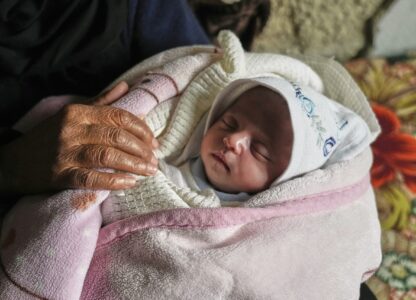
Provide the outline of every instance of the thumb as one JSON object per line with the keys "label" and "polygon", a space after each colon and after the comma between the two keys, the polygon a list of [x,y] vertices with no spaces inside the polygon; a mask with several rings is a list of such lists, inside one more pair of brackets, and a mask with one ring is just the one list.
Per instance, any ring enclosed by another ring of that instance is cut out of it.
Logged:
{"label": "thumb", "polygon": [[115,86],[110,89],[99,95],[93,100],[92,104],[95,105],[103,106],[105,105],[109,105],[116,101],[128,92],[128,84],[124,81],[118,82]]}

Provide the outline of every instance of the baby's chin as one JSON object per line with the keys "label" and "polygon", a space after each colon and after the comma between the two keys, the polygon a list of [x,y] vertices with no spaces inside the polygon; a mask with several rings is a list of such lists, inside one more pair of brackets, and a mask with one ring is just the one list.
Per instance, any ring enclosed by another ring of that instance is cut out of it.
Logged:
{"label": "baby's chin", "polygon": [[220,181],[221,180],[211,179],[207,174],[207,178],[212,187],[216,190],[222,192],[231,194],[246,193],[251,194],[255,194],[268,188],[266,187],[267,188],[260,187],[256,189],[251,188],[253,187],[248,188],[250,187],[237,186],[228,180],[224,182]]}
{"label": "baby's chin", "polygon": [[255,194],[262,191],[266,190],[270,186],[271,182],[269,183],[260,184],[256,187],[250,186],[245,186],[241,184],[241,182],[236,183],[228,177],[220,178],[216,174],[205,167],[204,160],[202,160],[203,164],[204,170],[205,175],[208,182],[215,190],[226,193],[235,194],[242,193]]}

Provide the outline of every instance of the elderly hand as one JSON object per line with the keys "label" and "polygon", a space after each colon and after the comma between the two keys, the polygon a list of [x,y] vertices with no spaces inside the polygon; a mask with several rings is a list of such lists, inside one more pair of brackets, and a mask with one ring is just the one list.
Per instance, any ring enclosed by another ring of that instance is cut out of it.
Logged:
{"label": "elderly hand", "polygon": [[143,120],[126,111],[112,107],[106,106],[123,96],[128,90],[127,84],[123,81],[109,91],[94,99],[93,105],[74,104],[68,105],[55,115],[16,140],[0,148],[0,191],[12,193],[34,193],[66,188],[113,189],[122,189],[134,186],[135,180],[133,176],[123,173],[116,173],[100,172],[97,168],[106,168],[133,173],[140,175],[153,175],[157,169],[157,160],[153,153],[158,144],[152,133]]}

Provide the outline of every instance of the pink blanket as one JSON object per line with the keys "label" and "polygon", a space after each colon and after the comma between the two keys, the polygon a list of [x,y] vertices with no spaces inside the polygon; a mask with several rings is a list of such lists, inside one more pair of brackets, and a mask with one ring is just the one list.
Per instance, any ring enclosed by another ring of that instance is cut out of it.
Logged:
{"label": "pink blanket", "polygon": [[[18,202],[4,220],[1,232],[1,244],[0,299],[349,299],[358,299],[360,283],[369,277],[379,265],[381,259],[380,244],[380,232],[374,198],[368,175],[372,160],[369,149],[351,161],[336,164],[282,184],[257,195],[238,208],[194,208],[159,211],[122,220],[101,228],[100,204],[107,198],[109,191],[90,191],[68,190],[57,194],[27,197]],[[148,88],[159,99],[170,99],[186,86],[180,82],[172,83],[171,77],[152,73],[162,82],[138,90],[145,95]],[[129,105],[117,104],[136,113],[144,113],[127,98]],[[158,97],[158,86],[163,86]],[[196,68],[193,76],[201,69]],[[209,63],[211,58],[202,62]]]}
{"label": "pink blanket", "polygon": [[[355,183],[336,189],[290,199],[276,205],[260,208],[181,209],[158,212],[134,217],[108,225],[100,230],[101,222],[99,204],[107,192],[93,193],[67,192],[51,197],[44,203],[42,197],[22,200],[14,209],[4,225],[2,247],[2,261],[3,265],[0,288],[2,299],[194,299],[306,299],[321,299],[324,294],[330,299],[358,299],[359,285],[374,272],[380,262],[378,225],[373,197],[368,177],[364,176]],[[19,224],[27,224],[29,219],[31,227],[15,226]],[[73,200],[66,205],[62,202],[63,198]]]}

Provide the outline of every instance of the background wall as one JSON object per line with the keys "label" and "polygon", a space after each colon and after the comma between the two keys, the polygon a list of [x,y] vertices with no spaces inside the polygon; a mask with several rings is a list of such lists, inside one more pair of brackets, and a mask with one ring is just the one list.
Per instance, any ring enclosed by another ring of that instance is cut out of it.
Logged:
{"label": "background wall", "polygon": [[377,18],[374,24],[373,30],[374,32],[373,47],[368,54],[372,56],[389,56],[414,55],[416,50],[416,0],[397,0],[386,10],[384,14]]}

